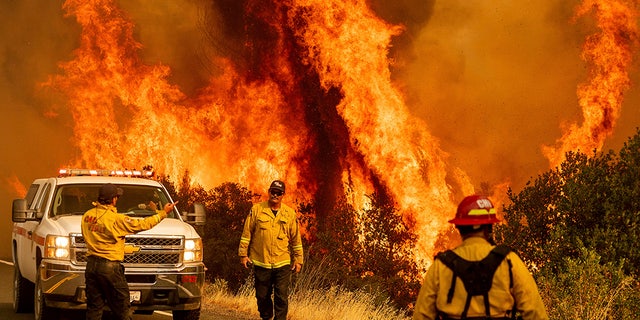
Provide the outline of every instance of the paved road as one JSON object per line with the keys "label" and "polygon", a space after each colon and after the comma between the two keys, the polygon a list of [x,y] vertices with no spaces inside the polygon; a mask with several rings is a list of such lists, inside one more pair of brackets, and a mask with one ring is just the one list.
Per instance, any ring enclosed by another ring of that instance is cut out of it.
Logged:
{"label": "paved road", "polygon": [[[13,296],[12,286],[13,280],[13,265],[10,259],[0,259],[0,283],[6,284],[0,290],[0,319],[23,320],[33,320],[34,316],[33,313],[21,314],[16,314],[13,310],[13,304],[12,306]],[[161,312],[156,312],[152,315],[134,315],[133,320],[165,320],[172,319],[171,313]],[[79,315],[78,313],[73,313],[65,312],[66,317],[62,317],[62,320],[71,319],[69,320],[83,319],[83,315]]]}
{"label": "paved road", "polygon": [[14,313],[12,304],[13,298],[12,284],[13,282],[13,264],[5,259],[0,260],[0,282],[5,284],[0,292],[0,319],[25,320],[29,319],[30,320],[34,319],[33,314],[18,314]]}

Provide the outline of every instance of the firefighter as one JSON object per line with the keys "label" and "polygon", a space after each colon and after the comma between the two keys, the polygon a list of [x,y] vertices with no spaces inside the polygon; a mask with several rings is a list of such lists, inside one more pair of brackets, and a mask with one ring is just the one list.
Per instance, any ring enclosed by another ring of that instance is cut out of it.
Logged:
{"label": "firefighter", "polygon": [[[98,203],[94,202],[95,208],[90,209],[83,215],[81,224],[82,232],[87,248],[87,264],[85,272],[85,276],[87,307],[86,320],[97,320],[102,319],[103,308],[107,304],[115,319],[122,320],[131,320],[130,301],[130,295],[122,264],[125,252],[125,236],[131,234],[150,229],[156,225],[168,215],[174,208],[174,203],[168,203],[164,206],[164,210],[158,210],[156,214],[142,219],[134,219],[118,213],[116,207],[117,200],[123,194],[123,190],[110,183],[102,186],[99,192]],[[156,211],[156,204],[152,202],[148,205]]]}
{"label": "firefighter", "polygon": [[303,250],[298,220],[294,209],[282,203],[282,198],[285,193],[285,183],[279,180],[274,180],[268,190],[269,200],[254,205],[246,219],[240,241],[239,248],[240,264],[246,268],[253,265],[257,305],[261,319],[286,320],[288,311],[288,297],[291,275],[292,271],[296,273],[300,272],[303,262]]}
{"label": "firefighter", "polygon": [[459,230],[463,240],[461,245],[437,256],[427,273],[417,299],[413,316],[413,320],[434,319],[513,319],[517,310],[523,319],[549,319],[534,279],[518,255],[505,246],[495,246],[492,237],[492,226],[499,221],[492,203],[487,197],[476,195],[464,197],[458,207],[455,218],[449,221]]}

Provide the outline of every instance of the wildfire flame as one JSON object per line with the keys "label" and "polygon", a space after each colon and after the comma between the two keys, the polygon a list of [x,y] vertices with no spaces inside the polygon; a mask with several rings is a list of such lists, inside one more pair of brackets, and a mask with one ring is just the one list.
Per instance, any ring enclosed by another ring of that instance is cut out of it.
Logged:
{"label": "wildfire flame", "polygon": [[619,117],[624,93],[630,86],[628,71],[631,64],[638,38],[637,23],[638,14],[637,1],[623,0],[614,1],[608,0],[586,0],[577,8],[574,20],[592,11],[595,15],[600,33],[589,36],[584,44],[582,57],[588,64],[590,73],[588,82],[578,86],[577,93],[584,120],[583,125],[572,124],[566,129],[563,136],[557,141],[558,147],[543,146],[543,151],[553,168],[558,165],[564,160],[565,152],[579,150],[586,152],[601,149],[606,138],[611,135]]}
{"label": "wildfire flame", "polygon": [[64,6],[70,15],[75,16],[82,29],[80,48],[75,51],[75,59],[60,65],[65,74],[52,77],[47,84],[63,91],[68,96],[68,105],[73,116],[76,142],[81,151],[80,158],[72,165],[81,166],[122,167],[140,167],[147,162],[163,173],[175,177],[183,174],[179,170],[188,168],[195,182],[210,185],[231,179],[244,182],[257,180],[256,185],[265,186],[270,179],[282,176],[291,181],[298,181],[297,168],[288,166],[296,156],[303,154],[306,131],[295,118],[283,123],[280,119],[286,115],[286,105],[278,84],[269,79],[249,83],[239,78],[229,66],[225,66],[226,73],[218,79],[212,79],[211,85],[195,98],[187,98],[178,87],[166,81],[171,71],[164,65],[146,66],[136,53],[142,46],[133,39],[133,25],[124,12],[111,1],[67,1]]}
{"label": "wildfire flame", "polygon": [[259,24],[248,27],[247,51],[253,59],[246,68],[225,57],[219,57],[215,63],[223,72],[210,79],[210,84],[190,98],[167,80],[171,71],[167,66],[143,64],[138,52],[142,45],[133,38],[134,25],[123,10],[110,0],[67,0],[63,7],[82,27],[80,45],[71,61],[61,63],[62,74],[51,77],[46,85],[65,93],[74,121],[75,142],[82,153],[71,165],[93,167],[139,167],[145,163],[170,176],[180,176],[187,167],[193,182],[208,187],[227,181],[236,181],[262,191],[273,178],[285,179],[296,198],[329,202],[340,194],[346,194],[356,208],[366,208],[366,194],[384,190],[395,199],[403,216],[414,223],[420,238],[419,255],[431,256],[438,236],[455,210],[453,185],[462,195],[474,192],[469,179],[460,169],[447,167],[445,154],[423,123],[410,115],[400,91],[392,84],[387,56],[391,38],[402,29],[382,21],[367,6],[365,1],[247,1],[245,11]]}
{"label": "wildfire flame", "polygon": [[[411,213],[419,223],[418,232],[432,248],[440,231],[453,211],[452,194],[447,179],[461,186],[464,193],[471,193],[473,189],[463,173],[453,174],[445,163],[446,155],[439,147],[436,139],[428,133],[425,124],[410,116],[400,92],[392,84],[387,56],[391,38],[401,31],[399,27],[390,25],[379,19],[366,5],[365,1],[338,1],[309,0],[294,2],[290,23],[304,20],[306,28],[291,26],[305,50],[306,62],[313,67],[320,77],[320,82],[325,89],[339,88],[344,97],[335,108],[348,127],[351,146],[363,157],[366,167],[381,179],[397,200],[402,211]],[[362,194],[367,190],[362,190],[358,193]]]}
{"label": "wildfire flame", "polygon": [[[74,120],[74,141],[81,153],[68,166],[140,168],[149,163],[163,174],[179,178],[187,168],[192,182],[210,188],[226,181],[238,182],[256,191],[263,191],[273,178],[287,181],[287,191],[295,199],[316,201],[319,214],[330,214],[332,202],[344,195],[357,210],[368,207],[367,194],[382,192],[392,196],[404,218],[414,226],[419,238],[418,257],[428,259],[444,245],[439,235],[449,228],[447,221],[455,211],[456,200],[475,191],[466,173],[447,162],[447,156],[424,122],[410,114],[401,90],[392,82],[388,54],[392,38],[403,32],[403,27],[390,24],[377,17],[364,0],[244,0],[244,47],[235,55],[217,56],[211,60],[217,71],[198,92],[189,95],[169,80],[172,70],[166,65],[145,63],[140,56],[142,44],[135,39],[133,21],[113,0],[67,0],[62,7],[81,26],[80,43],[71,60],[60,64],[61,73],[50,78],[45,85],[62,93]],[[629,86],[628,70],[636,37],[635,21],[637,13],[629,1],[586,0],[577,10],[576,18],[594,10],[601,32],[587,39],[583,57],[592,67],[589,82],[579,87],[578,93],[585,120],[583,126],[572,125],[558,141],[558,148],[544,147],[544,153],[552,164],[559,164],[567,150],[599,148],[614,126],[618,116],[623,93]]]}

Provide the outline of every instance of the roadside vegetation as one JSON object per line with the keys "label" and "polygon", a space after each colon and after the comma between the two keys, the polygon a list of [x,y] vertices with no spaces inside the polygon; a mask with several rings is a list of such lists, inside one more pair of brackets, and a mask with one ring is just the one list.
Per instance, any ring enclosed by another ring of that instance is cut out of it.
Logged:
{"label": "roadside vegetation", "polygon": [[[640,319],[640,167],[640,133],[636,132],[618,152],[567,153],[567,159],[559,167],[539,175],[518,192],[508,191],[509,202],[503,208],[505,222],[495,229],[496,242],[510,244],[529,266],[537,282],[551,319]],[[302,273],[294,279],[290,310],[291,319],[408,319],[411,315],[411,306],[417,295],[424,273],[412,252],[416,239],[412,226],[397,214],[392,202],[385,194],[372,194],[372,207],[359,213],[342,198],[337,198],[332,205],[319,208],[312,203],[299,203],[297,208],[306,229],[310,231],[305,238],[306,262]],[[204,203],[207,208],[207,225],[201,230],[206,251],[205,256],[208,280],[205,304],[228,308],[255,318],[256,310],[250,272],[240,267],[237,256],[237,247],[244,219],[256,195],[238,184],[226,183],[211,190],[190,186],[187,172],[176,187],[168,178],[164,182],[177,200],[192,206],[186,199]]]}
{"label": "roadside vegetation", "polygon": [[541,174],[518,193],[508,190],[508,196],[511,203],[504,207],[506,222],[496,230],[497,241],[512,246],[533,269],[551,318],[558,319],[640,319],[640,188],[640,131],[633,136],[629,138],[619,152],[568,153],[564,162],[557,168]]}
{"label": "roadside vegetation", "polygon": [[[324,274],[328,265],[316,265],[301,273],[293,279],[293,286],[290,298],[289,317],[292,320],[366,319],[371,320],[407,320],[409,316],[385,298],[378,292],[371,292],[363,289],[349,290],[336,284],[319,283],[318,279],[325,279]],[[250,276],[245,283],[235,292],[230,289],[224,280],[218,279],[208,283],[205,290],[204,309],[204,314],[211,309],[219,310],[221,308],[234,311],[236,319],[257,319],[258,315],[253,286]]]}

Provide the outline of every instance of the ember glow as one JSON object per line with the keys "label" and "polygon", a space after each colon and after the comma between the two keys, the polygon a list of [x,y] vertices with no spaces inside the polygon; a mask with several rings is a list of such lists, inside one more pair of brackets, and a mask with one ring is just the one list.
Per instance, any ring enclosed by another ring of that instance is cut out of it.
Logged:
{"label": "ember glow", "polygon": [[[241,8],[242,17],[228,18],[241,21],[233,47],[208,56],[204,69],[210,71],[204,84],[189,92],[171,81],[173,69],[164,63],[150,63],[141,56],[144,46],[137,38],[136,26],[126,10],[115,0],[66,0],[62,9],[81,27],[79,43],[71,58],[60,63],[60,72],[50,77],[43,87],[62,93],[65,106],[73,117],[73,141],[80,153],[62,166],[139,168],[150,163],[158,172],[178,178],[188,169],[192,182],[211,188],[227,181],[238,182],[260,193],[275,178],[286,180],[291,199],[316,201],[320,220],[338,197],[346,196],[355,208],[367,208],[367,194],[381,192],[391,195],[406,221],[414,222],[419,239],[418,257],[428,259],[444,245],[438,235],[450,228],[447,222],[461,197],[479,191],[494,193],[496,202],[501,203],[507,181],[500,181],[480,191],[465,171],[457,166],[425,119],[413,115],[401,86],[392,76],[391,41],[405,34],[407,26],[388,22],[379,17],[364,0],[250,0],[227,3]],[[587,119],[582,127],[569,130],[558,142],[559,148],[547,147],[544,153],[555,164],[566,150],[600,147],[615,125],[624,91],[630,85],[625,71],[630,65],[630,43],[635,40],[635,11],[621,11],[622,3],[587,1],[578,10],[577,17],[594,10],[603,33],[588,39],[583,57],[594,70],[588,83],[579,87],[580,104]],[[204,17],[203,34],[223,32]],[[468,158],[475,159],[492,153],[488,151]]]}

